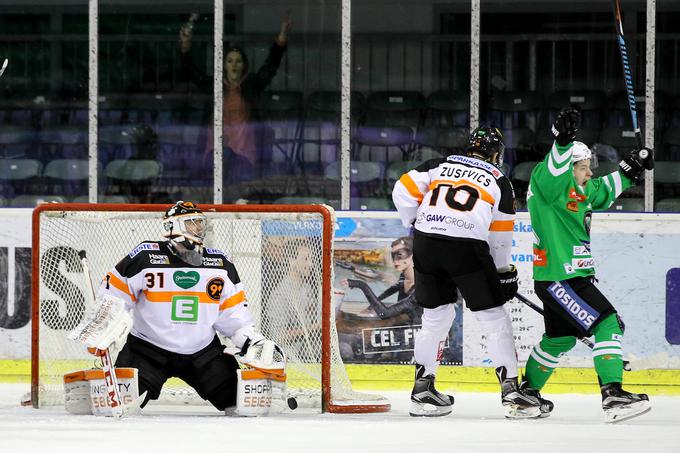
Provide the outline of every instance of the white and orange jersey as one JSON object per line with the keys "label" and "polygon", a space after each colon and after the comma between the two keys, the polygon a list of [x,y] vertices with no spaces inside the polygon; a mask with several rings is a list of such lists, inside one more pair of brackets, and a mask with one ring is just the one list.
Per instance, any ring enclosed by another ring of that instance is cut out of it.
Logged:
{"label": "white and orange jersey", "polygon": [[141,243],[124,258],[105,276],[99,289],[99,293],[108,293],[123,299],[133,315],[133,326],[130,333],[163,349],[182,354],[194,353],[207,346],[218,332],[230,338],[241,328],[254,325],[254,320],[248,308],[242,284],[234,266],[223,252],[215,249],[204,249],[201,266],[192,266],[179,259],[172,251],[167,242],[156,242],[150,241]]}
{"label": "white and orange jersey", "polygon": [[514,204],[514,193],[509,179],[495,166],[487,162],[471,157],[453,155],[445,158],[428,161],[402,175],[393,190],[392,197],[403,224],[408,227],[413,225],[416,230],[427,235],[448,238],[471,239],[484,241],[488,243],[497,268],[503,268],[510,264],[510,252],[515,215]]}

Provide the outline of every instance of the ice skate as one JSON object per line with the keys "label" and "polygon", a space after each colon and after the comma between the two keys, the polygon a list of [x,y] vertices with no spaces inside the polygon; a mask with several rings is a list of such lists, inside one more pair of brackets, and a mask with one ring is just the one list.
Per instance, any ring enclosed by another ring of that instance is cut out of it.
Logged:
{"label": "ice skate", "polygon": [[520,391],[526,395],[531,396],[537,398],[540,404],[540,409],[541,413],[540,418],[544,418],[549,417],[554,407],[554,405],[552,401],[542,398],[539,391],[534,389],[530,387],[528,381],[522,380],[519,387]]}
{"label": "ice skate", "polygon": [[411,395],[410,415],[416,417],[424,416],[429,417],[445,416],[452,412],[452,406],[454,402],[454,397],[437,391],[434,385],[435,377],[431,374],[423,377],[424,367],[421,365],[416,365],[416,377],[414,386]]}
{"label": "ice skate", "polygon": [[495,370],[501,386],[501,398],[505,411],[505,418],[512,419],[539,418],[541,415],[540,402],[535,396],[531,396],[523,392],[519,387],[517,383],[517,378],[506,378],[506,367],[500,367]]}
{"label": "ice skate", "polygon": [[641,394],[629,393],[621,388],[621,383],[609,383],[601,386],[602,400],[602,405],[606,423],[615,423],[645,414],[651,410],[649,400],[647,394]]}

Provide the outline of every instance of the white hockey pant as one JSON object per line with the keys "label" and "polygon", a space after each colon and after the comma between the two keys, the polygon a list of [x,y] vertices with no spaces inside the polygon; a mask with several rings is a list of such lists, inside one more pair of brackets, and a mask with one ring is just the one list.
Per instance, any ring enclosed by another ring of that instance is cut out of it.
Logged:
{"label": "white hockey pant", "polygon": [[416,333],[415,338],[414,357],[416,363],[424,366],[425,370],[425,375],[435,374],[440,361],[442,352],[452,323],[455,318],[455,304],[447,304],[433,309],[424,308],[422,318],[422,328]]}
{"label": "white hockey pant", "polygon": [[487,337],[487,348],[489,356],[495,368],[503,366],[507,369],[507,377],[512,378],[518,376],[517,357],[513,335],[511,320],[505,309],[501,306],[485,310],[473,312],[481,328],[482,332]]}

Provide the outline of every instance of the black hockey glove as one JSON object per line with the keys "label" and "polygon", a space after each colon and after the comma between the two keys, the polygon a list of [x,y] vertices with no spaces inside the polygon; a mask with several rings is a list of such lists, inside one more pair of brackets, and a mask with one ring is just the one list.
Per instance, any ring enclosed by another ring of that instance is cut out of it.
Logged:
{"label": "black hockey glove", "polygon": [[552,126],[551,130],[557,144],[561,146],[565,146],[574,141],[580,124],[581,116],[580,108],[573,106],[568,108],[561,110]]}
{"label": "black hockey glove", "polygon": [[518,290],[518,274],[517,270],[515,266],[511,264],[510,266],[510,270],[503,272],[498,273],[499,277],[506,301],[508,301],[514,298]]}
{"label": "black hockey glove", "polygon": [[637,152],[637,150],[633,151],[619,162],[619,168],[622,173],[631,180],[634,184],[638,183],[645,170],[650,170],[654,168],[654,159],[653,150],[647,148],[643,148]]}

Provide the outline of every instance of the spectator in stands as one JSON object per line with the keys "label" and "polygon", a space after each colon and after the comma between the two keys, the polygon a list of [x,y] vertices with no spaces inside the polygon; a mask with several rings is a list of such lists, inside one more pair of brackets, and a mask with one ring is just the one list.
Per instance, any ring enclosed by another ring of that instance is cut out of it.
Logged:
{"label": "spectator in stands", "polygon": [[[309,339],[321,335],[321,309],[318,298],[320,289],[317,284],[319,270],[313,266],[315,260],[312,249],[300,239],[294,239],[279,244],[280,248],[276,250],[276,237],[267,244],[266,250],[272,255],[266,258],[271,260],[270,274],[267,278],[273,283],[278,279],[271,293],[264,292],[265,306],[264,311],[272,328],[272,334],[278,341],[287,346],[286,352],[301,358],[310,359],[320,352],[313,349],[309,343]],[[298,303],[289,305],[280,303],[282,301],[297,301]],[[292,251],[293,256],[287,257],[284,250]],[[268,303],[269,301],[278,301],[279,303]]]}
{"label": "spectator in stands", "polygon": [[[266,174],[266,165],[270,160],[267,155],[267,133],[258,121],[259,117],[256,107],[259,96],[275,76],[287,46],[288,37],[292,24],[290,13],[282,20],[280,31],[275,41],[270,48],[268,56],[260,68],[255,72],[249,72],[248,58],[243,50],[236,46],[225,46],[224,57],[223,143],[225,184],[260,177]],[[179,36],[180,48],[182,55],[182,66],[188,78],[200,88],[210,92],[213,87],[213,77],[205,74],[191,61],[190,54],[192,39],[191,20],[181,28]],[[214,141],[212,129],[210,129],[205,151],[204,162],[212,164]]]}

